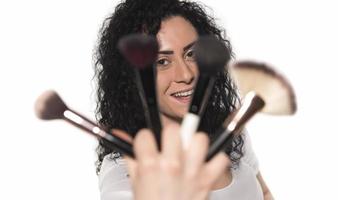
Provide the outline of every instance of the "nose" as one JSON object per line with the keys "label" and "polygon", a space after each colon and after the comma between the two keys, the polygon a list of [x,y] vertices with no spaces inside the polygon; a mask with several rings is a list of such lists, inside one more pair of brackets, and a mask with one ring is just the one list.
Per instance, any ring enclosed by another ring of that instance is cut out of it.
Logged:
{"label": "nose", "polygon": [[194,71],[194,67],[191,63],[190,65],[187,63],[182,59],[180,59],[175,67],[175,79],[174,77],[175,82],[180,83],[184,83],[188,84],[192,83],[195,78],[196,74],[195,69]]}

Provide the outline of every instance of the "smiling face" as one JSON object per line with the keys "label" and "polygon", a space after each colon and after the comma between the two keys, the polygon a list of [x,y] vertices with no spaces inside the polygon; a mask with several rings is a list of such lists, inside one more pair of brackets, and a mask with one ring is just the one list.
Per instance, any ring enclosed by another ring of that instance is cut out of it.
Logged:
{"label": "smiling face", "polygon": [[196,83],[198,76],[198,69],[194,59],[194,53],[193,48],[194,42],[198,39],[198,35],[195,29],[190,22],[179,16],[175,16],[166,20],[161,23],[161,27],[157,35],[158,42],[160,47],[157,62],[157,91],[159,102],[160,112],[163,125],[165,125],[173,121],[177,121],[181,120],[188,109],[192,97],[193,89]]}

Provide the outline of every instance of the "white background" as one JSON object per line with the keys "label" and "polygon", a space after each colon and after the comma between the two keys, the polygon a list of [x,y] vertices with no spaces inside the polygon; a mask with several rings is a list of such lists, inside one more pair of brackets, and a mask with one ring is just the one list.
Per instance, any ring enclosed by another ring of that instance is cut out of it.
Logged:
{"label": "white background", "polygon": [[[46,89],[56,89],[68,105],[93,119],[95,107],[92,54],[97,38],[99,28],[104,18],[113,11],[116,1],[110,0],[51,0],[47,1],[39,0],[6,0],[0,2],[0,102],[0,199],[99,199],[99,195],[94,165],[96,141],[91,137],[61,121],[43,122],[35,118],[33,107],[36,97]],[[233,0],[229,1],[206,0],[202,1],[211,7],[220,25],[225,26],[235,51],[237,59],[250,59],[269,63],[287,77],[294,87],[297,96],[298,112],[294,117],[275,117],[260,115],[250,122],[249,129],[260,164],[263,176],[277,199],[337,199],[336,182],[338,175],[337,153],[338,149],[337,141],[336,116],[338,99],[335,88],[338,83],[335,69],[338,63],[335,58],[338,46],[338,12],[333,0],[299,1],[256,1]]]}

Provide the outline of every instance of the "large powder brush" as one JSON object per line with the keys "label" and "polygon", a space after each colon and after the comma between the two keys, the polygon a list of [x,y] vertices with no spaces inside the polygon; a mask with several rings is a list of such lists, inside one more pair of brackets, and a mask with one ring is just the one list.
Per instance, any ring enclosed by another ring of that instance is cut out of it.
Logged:
{"label": "large powder brush", "polygon": [[227,153],[231,152],[233,142],[233,138],[241,134],[242,133],[242,129],[249,120],[258,112],[276,115],[293,115],[296,111],[296,106],[295,95],[293,89],[285,77],[268,65],[259,63],[246,61],[247,62],[239,62],[235,63],[228,68],[238,86],[241,94],[242,103],[224,122],[218,130],[219,135],[215,141],[210,146],[206,159],[207,161],[213,158],[218,152],[223,150]]}
{"label": "large powder brush", "polygon": [[49,90],[40,95],[36,101],[35,106],[35,112],[38,118],[43,120],[47,120],[62,119],[96,137],[107,141],[106,143],[109,148],[115,148],[124,154],[134,158],[134,155],[130,139],[128,136],[121,132],[117,131],[109,133],[101,127],[82,115],[67,107],[66,105],[57,93],[53,90]]}
{"label": "large powder brush", "polygon": [[162,127],[158,107],[156,89],[156,66],[154,66],[156,61],[159,47],[156,38],[148,35],[142,34],[132,34],[124,37],[119,40],[118,47],[121,53],[128,62],[134,67],[136,76],[135,79],[139,94],[145,114],[145,118],[148,128],[152,129],[159,149],[161,148],[161,133]]}
{"label": "large powder brush", "polygon": [[297,108],[296,104],[296,100],[294,91],[291,85],[286,78],[270,66],[266,64],[249,61],[242,61],[232,64],[229,68],[229,70],[236,82],[241,95],[244,95],[251,91],[253,91],[263,98],[265,102],[265,107],[260,111],[263,113],[275,115],[291,115],[295,113]]}

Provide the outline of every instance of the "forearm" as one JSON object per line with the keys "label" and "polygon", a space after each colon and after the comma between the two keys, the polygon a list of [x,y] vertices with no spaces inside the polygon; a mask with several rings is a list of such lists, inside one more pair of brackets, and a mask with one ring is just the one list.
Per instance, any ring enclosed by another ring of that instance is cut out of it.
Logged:
{"label": "forearm", "polygon": [[261,186],[263,192],[264,200],[274,200],[274,199],[271,192],[268,187],[263,178],[260,172],[257,174],[257,178]]}
{"label": "forearm", "polygon": [[270,191],[265,191],[264,196],[264,200],[274,200],[274,199]]}

